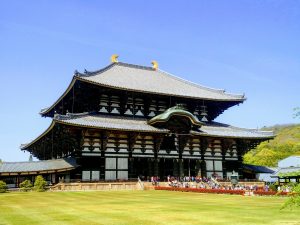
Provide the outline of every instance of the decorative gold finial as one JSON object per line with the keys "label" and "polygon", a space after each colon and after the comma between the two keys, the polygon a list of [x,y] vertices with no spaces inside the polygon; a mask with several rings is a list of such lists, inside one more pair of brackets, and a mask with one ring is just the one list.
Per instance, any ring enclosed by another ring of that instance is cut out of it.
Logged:
{"label": "decorative gold finial", "polygon": [[157,70],[158,68],[158,62],[154,60],[151,62],[153,66],[153,69]]}
{"label": "decorative gold finial", "polygon": [[116,54],[113,54],[111,57],[111,62],[113,63],[117,63],[118,62],[117,58],[120,57]]}

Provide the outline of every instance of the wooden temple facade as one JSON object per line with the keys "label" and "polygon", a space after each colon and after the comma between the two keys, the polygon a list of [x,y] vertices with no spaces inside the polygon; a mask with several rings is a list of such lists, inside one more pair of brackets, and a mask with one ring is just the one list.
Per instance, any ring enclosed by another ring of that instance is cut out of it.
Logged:
{"label": "wooden temple facade", "polygon": [[179,78],[158,69],[157,63],[153,62],[153,67],[135,65],[119,62],[114,56],[110,65],[98,71],[80,73],[76,71],[68,88],[54,104],[39,113],[44,117],[53,117],[52,123],[41,135],[31,142],[22,146],[21,150],[26,150],[42,161],[73,158],[76,162],[76,166],[67,173],[68,178],[85,181],[110,180],[126,180],[131,178],[157,176],[163,179],[168,176],[200,176],[205,177],[216,176],[225,178],[233,172],[241,174],[243,155],[262,141],[273,138],[273,133],[264,131],[239,128],[224,124],[214,122],[215,118],[230,107],[243,103],[245,99],[244,95],[234,95],[221,90],[204,87]]}

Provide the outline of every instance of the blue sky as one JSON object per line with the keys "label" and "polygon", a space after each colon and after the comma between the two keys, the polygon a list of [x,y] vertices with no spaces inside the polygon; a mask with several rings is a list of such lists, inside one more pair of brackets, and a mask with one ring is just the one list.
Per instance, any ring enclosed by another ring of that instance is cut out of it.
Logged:
{"label": "blue sky", "polygon": [[206,86],[224,89],[229,92],[246,94],[247,101],[224,112],[217,120],[223,122],[242,127],[253,128],[276,124],[295,123],[300,121],[293,118],[293,108],[300,105],[300,1],[286,0],[274,0],[190,1],[117,1],[15,1],[0,1],[0,56],[1,78],[0,99],[1,103],[0,118],[1,127],[0,132],[0,158],[6,161],[28,160],[29,155],[19,150],[20,144],[32,140],[47,128],[51,121],[49,118],[41,118],[38,113],[40,109],[49,106],[63,93],[70,81],[74,70],[95,70],[108,65],[111,54],[118,53],[120,61],[136,64],[150,65],[152,60],[157,60],[161,69],[181,77]]}

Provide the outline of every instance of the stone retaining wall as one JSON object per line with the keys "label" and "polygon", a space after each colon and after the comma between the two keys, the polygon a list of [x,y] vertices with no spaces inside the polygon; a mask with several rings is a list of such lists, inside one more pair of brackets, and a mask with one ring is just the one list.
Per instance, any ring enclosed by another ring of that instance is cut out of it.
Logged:
{"label": "stone retaining wall", "polygon": [[123,183],[59,183],[51,187],[50,188],[51,191],[80,191],[99,190],[141,190],[141,189],[140,185],[136,182],[125,182]]}

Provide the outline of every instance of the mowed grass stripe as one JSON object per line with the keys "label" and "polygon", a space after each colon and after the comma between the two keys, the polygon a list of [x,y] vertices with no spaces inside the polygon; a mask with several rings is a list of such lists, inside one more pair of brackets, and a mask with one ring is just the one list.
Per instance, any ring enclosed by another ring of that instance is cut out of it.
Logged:
{"label": "mowed grass stripe", "polygon": [[55,192],[37,193],[33,192],[29,193],[9,193],[0,195],[0,225],[7,224],[47,224],[51,225],[56,224],[62,225],[77,224],[300,224],[300,210],[291,211],[287,210],[279,210],[286,198],[278,197],[254,197],[227,195],[206,194],[160,191],[92,191],[90,192]]}

